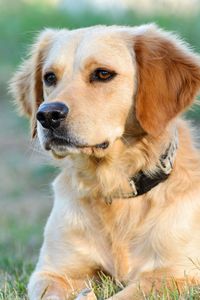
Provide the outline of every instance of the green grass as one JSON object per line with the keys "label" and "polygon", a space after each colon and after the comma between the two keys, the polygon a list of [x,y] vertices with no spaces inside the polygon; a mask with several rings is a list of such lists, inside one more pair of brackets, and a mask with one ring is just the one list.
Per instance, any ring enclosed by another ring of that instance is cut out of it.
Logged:
{"label": "green grass", "polygon": [[[28,46],[37,32],[46,27],[63,27],[74,28],[99,24],[137,25],[143,23],[154,22],[166,29],[178,32],[183,38],[193,46],[195,50],[200,52],[200,11],[193,16],[175,16],[171,11],[161,15],[145,15],[128,12],[120,16],[108,13],[91,12],[88,7],[77,15],[72,15],[68,12],[44,5],[31,4],[25,4],[21,1],[8,0],[6,1],[0,0],[0,109],[0,146],[1,150],[0,163],[0,205],[1,209],[0,228],[0,300],[27,300],[26,287],[30,275],[37,260],[40,246],[42,242],[42,234],[46,219],[49,213],[52,201],[49,184],[57,171],[53,167],[49,167],[46,159],[34,152],[29,141],[29,126],[27,120],[17,117],[7,92],[7,82],[16,66],[24,56]],[[110,278],[101,273],[99,281],[91,283],[99,299],[103,299],[113,294],[122,288],[121,284],[115,282]],[[162,295],[151,295],[145,299],[157,299],[179,299],[179,294],[176,287],[171,291],[164,287]],[[184,299],[193,300],[200,299],[199,287],[193,288],[189,286]],[[200,119],[200,106],[196,106],[188,113],[189,117],[197,121]]]}
{"label": "green grass", "polygon": [[1,229],[4,228],[5,231],[0,240],[1,245],[0,250],[0,300],[6,300],[23,299],[23,300],[27,299],[26,294],[26,288],[28,280],[33,268],[41,239],[39,232],[41,231],[41,224],[28,224],[18,219],[14,220],[5,219],[0,221]]}
{"label": "green grass", "polygon": [[[26,290],[26,286],[28,282],[29,277],[33,269],[33,264],[27,262],[22,258],[16,258],[16,257],[12,260],[5,260],[6,267],[10,271],[3,274],[0,273],[0,276],[3,276],[3,282],[0,281],[1,288],[0,291],[0,300],[28,300]],[[144,293],[138,285],[138,295],[142,296],[144,300],[200,300],[200,286],[187,286],[184,292],[181,293],[174,282],[171,289],[165,286],[167,285],[163,281],[163,286],[159,292],[153,290],[153,285],[152,288],[152,292],[148,295]],[[120,291],[125,287],[122,283],[116,282],[111,278],[102,273],[99,276],[99,280],[91,281],[87,284],[88,288],[92,288],[96,295],[98,300],[103,300],[108,298]]]}

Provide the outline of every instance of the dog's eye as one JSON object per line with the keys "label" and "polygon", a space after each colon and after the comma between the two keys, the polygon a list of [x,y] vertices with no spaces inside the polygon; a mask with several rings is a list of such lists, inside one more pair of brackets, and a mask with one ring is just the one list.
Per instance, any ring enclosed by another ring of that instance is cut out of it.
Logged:
{"label": "dog's eye", "polygon": [[103,82],[108,81],[112,79],[116,76],[116,73],[114,71],[110,71],[105,69],[97,69],[91,74],[90,78],[90,82],[97,81],[101,81]]}
{"label": "dog's eye", "polygon": [[49,72],[45,74],[44,77],[44,81],[47,86],[52,86],[56,84],[57,80],[57,79],[56,75],[52,72]]}

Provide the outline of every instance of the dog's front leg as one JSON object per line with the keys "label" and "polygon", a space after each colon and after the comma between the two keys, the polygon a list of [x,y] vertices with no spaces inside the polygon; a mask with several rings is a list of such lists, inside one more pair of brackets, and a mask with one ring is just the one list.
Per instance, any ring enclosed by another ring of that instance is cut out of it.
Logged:
{"label": "dog's front leg", "polygon": [[105,300],[143,300],[152,294],[154,294],[154,297],[160,299],[162,296],[163,289],[165,290],[172,291],[176,290],[180,297],[184,293],[186,288],[189,286],[187,285],[194,286],[200,283],[199,277],[188,277],[184,275],[184,269],[182,272],[183,275],[176,274],[176,272],[169,268],[170,269],[156,270],[152,272],[146,272],[141,274],[140,279],[131,282],[121,291],[111,297]]}
{"label": "dog's front leg", "polygon": [[[38,263],[35,271],[32,275],[28,287],[29,300],[63,300],[74,299],[83,289],[87,288],[87,282],[89,278],[94,276],[97,266],[92,256],[91,249],[88,245],[86,237],[77,235],[77,232],[73,233],[66,232],[66,236],[64,239],[63,233],[60,237],[60,232],[57,231],[56,241],[55,239],[49,240],[49,236],[46,234],[44,243]],[[81,247],[83,253],[77,250]]]}
{"label": "dog's front leg", "polygon": [[[86,288],[86,280],[82,279],[72,279],[66,276],[62,276],[53,272],[49,272],[35,271],[32,275],[28,287],[29,300],[70,300],[74,299],[77,295],[79,291]],[[88,289],[88,294],[86,290],[84,294],[84,292],[79,295],[77,299],[80,300],[84,299],[91,300],[96,299],[94,295],[92,298],[93,292]]]}
{"label": "dog's front leg", "polygon": [[83,205],[76,198],[73,193],[75,193],[67,183],[66,174],[64,177],[60,176],[54,185],[55,191],[55,199],[53,209],[46,225],[44,235],[44,240],[36,270],[31,277],[28,287],[28,292],[30,300],[63,300],[74,299],[80,292],[86,288],[88,279],[95,276],[97,270],[101,264],[102,260],[96,247],[96,236],[92,236],[94,225],[94,221]]}

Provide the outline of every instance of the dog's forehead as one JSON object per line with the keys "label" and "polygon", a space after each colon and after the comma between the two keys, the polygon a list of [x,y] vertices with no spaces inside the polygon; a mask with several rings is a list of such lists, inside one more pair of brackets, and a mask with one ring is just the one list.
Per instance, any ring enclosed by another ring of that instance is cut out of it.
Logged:
{"label": "dog's forehead", "polygon": [[74,64],[78,66],[89,63],[91,60],[96,61],[100,64],[105,65],[114,65],[117,63],[118,67],[122,67],[123,68],[132,61],[132,58],[129,45],[124,37],[122,32],[119,30],[111,28],[108,31],[108,28],[99,28],[93,27],[84,29],[68,31],[69,30],[64,30],[58,31],[57,35],[55,36],[53,44],[49,52],[48,59],[48,64],[66,65],[70,65]]}

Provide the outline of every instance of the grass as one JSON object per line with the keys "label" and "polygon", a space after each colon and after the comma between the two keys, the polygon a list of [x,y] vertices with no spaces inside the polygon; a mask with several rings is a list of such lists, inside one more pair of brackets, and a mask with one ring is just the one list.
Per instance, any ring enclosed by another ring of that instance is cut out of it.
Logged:
{"label": "grass", "polygon": [[[29,276],[33,269],[35,259],[34,258],[34,252],[32,249],[37,249],[39,245],[38,243],[39,241],[38,236],[35,240],[34,238],[38,231],[38,226],[23,224],[23,222],[19,222],[18,218],[15,220],[1,220],[1,228],[5,228],[7,232],[4,232],[4,236],[2,236],[0,241],[1,245],[0,252],[0,264],[1,268],[0,273],[0,300],[6,300],[23,299],[23,300],[27,299],[26,294],[26,288]],[[31,239],[28,238],[31,236]]]}
{"label": "grass", "polygon": [[[0,147],[1,151],[0,162],[0,205],[1,209],[0,224],[0,300],[27,300],[26,288],[27,282],[37,260],[42,239],[43,229],[52,204],[52,199],[49,185],[57,172],[54,168],[49,166],[47,159],[38,153],[37,146],[34,151],[29,139],[29,128],[27,120],[17,117],[6,91],[8,82],[14,69],[26,52],[26,48],[38,31],[45,27],[63,27],[74,28],[99,24],[108,24],[135,25],[150,22],[155,22],[166,29],[179,32],[181,36],[200,52],[200,40],[199,36],[200,28],[200,11],[193,16],[176,16],[171,12],[155,15],[145,15],[128,12],[122,15],[116,15],[109,13],[92,12],[87,8],[77,15],[73,15],[66,11],[57,9],[50,6],[31,4],[20,1],[0,1],[0,31],[1,35],[0,44],[0,135]],[[121,284],[113,282],[111,278],[101,274],[99,281],[91,283],[99,299],[103,299],[113,294],[122,288]],[[180,299],[177,287],[170,291],[164,287],[162,295],[151,295],[145,299]],[[200,299],[199,287],[193,288],[189,286],[184,299]],[[195,106],[188,116],[198,122],[200,114],[200,106]]]}
{"label": "grass", "polygon": [[[33,264],[25,261],[15,257],[15,261],[11,260],[6,260],[5,263],[10,273],[12,270],[12,276],[8,273],[4,274],[4,282],[1,286],[0,295],[0,300],[28,300],[26,292],[26,286],[28,282],[29,277],[33,269]],[[142,296],[144,300],[200,300],[200,286],[186,286],[185,292],[181,293],[180,292],[176,284],[172,282],[172,288],[168,288],[163,281],[163,285],[159,293],[154,291],[152,286],[152,291],[148,296],[143,292],[138,285],[138,295]],[[99,280],[89,282],[88,287],[93,289],[98,300],[103,300],[108,298],[112,296],[123,289],[124,287],[121,283],[117,282],[117,283],[111,278],[102,273],[99,276]]]}

